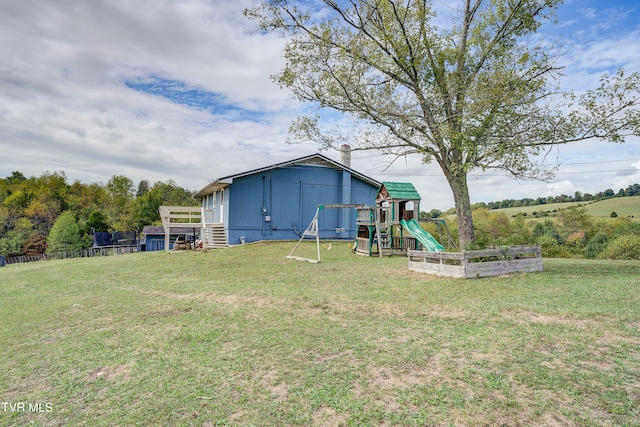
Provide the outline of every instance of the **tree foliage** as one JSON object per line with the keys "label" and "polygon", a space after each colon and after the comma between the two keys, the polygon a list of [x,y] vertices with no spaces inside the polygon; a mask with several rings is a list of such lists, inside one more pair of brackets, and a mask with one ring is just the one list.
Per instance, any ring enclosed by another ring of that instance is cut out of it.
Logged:
{"label": "tree foliage", "polygon": [[[33,255],[45,252],[48,238],[53,239],[53,249],[61,248],[57,243],[59,231],[53,232],[52,228],[65,210],[66,221],[72,215],[83,245],[90,245],[92,240],[90,234],[94,231],[140,231],[143,225],[151,225],[159,221],[158,206],[163,205],[191,206],[200,204],[193,197],[193,192],[179,186],[173,181],[157,182],[149,188],[148,182],[143,180],[134,195],[134,183],[125,176],[114,176],[106,185],[97,183],[84,184],[78,181],[68,184],[66,175],[62,172],[46,172],[38,177],[25,177],[20,171],[15,171],[9,176],[0,180],[0,255]],[[49,251],[53,250],[50,244]]]}
{"label": "tree foliage", "polygon": [[599,258],[606,259],[640,260],[640,236],[636,235],[621,235],[611,242],[608,245],[598,256]]}
{"label": "tree foliage", "polygon": [[337,147],[346,142],[358,150],[374,149],[398,157],[418,154],[425,163],[436,161],[451,187],[454,199],[461,247],[467,247],[475,238],[467,177],[474,170],[499,169],[517,177],[546,179],[553,175],[553,166],[538,162],[553,145],[592,138],[623,142],[626,135],[640,135],[638,110],[640,73],[627,75],[621,70],[612,76],[603,76],[599,87],[578,97],[562,93],[559,86],[561,68],[557,64],[563,48],[545,41],[535,42],[533,36],[543,22],[553,19],[559,0],[468,0],[460,2],[449,27],[438,27],[433,2],[426,0],[378,0],[320,1],[322,8],[314,9],[317,4],[283,0],[270,0],[244,13],[257,21],[261,29],[281,31],[287,38],[284,52],[286,66],[274,79],[302,101],[314,103],[318,108],[337,111],[352,119],[346,126],[327,127],[319,114],[298,118],[291,127],[293,138],[317,141],[325,147]]}
{"label": "tree foliage", "polygon": [[89,232],[105,232],[109,231],[108,219],[105,214],[100,211],[96,210],[91,212],[88,219],[86,224]]}
{"label": "tree foliage", "polygon": [[47,238],[47,253],[63,251],[76,251],[82,249],[82,237],[73,212],[69,211],[65,211],[57,218]]}
{"label": "tree foliage", "polygon": [[131,179],[123,175],[118,176],[114,175],[108,182],[106,187],[108,196],[108,204],[106,208],[106,214],[115,229],[120,230],[129,230],[133,229],[135,221],[133,208],[134,194],[134,184]]}

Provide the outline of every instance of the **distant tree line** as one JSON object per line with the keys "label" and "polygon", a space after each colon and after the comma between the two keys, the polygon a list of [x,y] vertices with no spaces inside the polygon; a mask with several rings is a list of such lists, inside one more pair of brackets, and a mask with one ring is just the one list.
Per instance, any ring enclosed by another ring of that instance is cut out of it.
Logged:
{"label": "distant tree line", "polygon": [[64,172],[46,172],[38,177],[27,177],[19,171],[14,171],[10,176],[0,179],[0,255],[10,256],[25,255],[35,255],[53,251],[83,249],[92,246],[92,232],[141,231],[144,225],[160,224],[158,207],[162,205],[185,206],[195,206],[199,202],[193,198],[194,192],[179,186],[173,180],[151,183],[147,180],[141,180],[137,185],[125,175],[113,175],[106,184],[96,183],[84,184],[79,181],[69,182]]}
{"label": "distant tree line", "polygon": [[573,196],[564,194],[557,196],[539,197],[535,199],[531,198],[515,199],[508,199],[500,201],[496,201],[487,203],[483,202],[477,203],[473,205],[473,209],[478,209],[482,208],[492,210],[505,208],[529,206],[541,205],[554,203],[577,202],[587,202],[596,201],[616,197],[627,197],[640,195],[640,184],[632,184],[625,189],[621,189],[616,193],[611,188],[593,195],[588,193],[583,193],[576,191]]}
{"label": "distant tree line", "polygon": [[[515,199],[509,199],[487,203],[483,202],[476,203],[472,205],[472,210],[483,209],[492,210],[506,208],[542,205],[555,203],[578,202],[592,202],[617,197],[623,197],[640,196],[640,184],[633,184],[624,189],[620,189],[617,193],[610,189],[599,192],[594,195],[577,191],[571,196],[563,194],[556,196],[539,197],[535,199],[531,198]],[[438,209],[433,209],[427,212],[421,210],[420,215],[420,219],[434,219],[455,213],[455,209],[452,208],[444,212]],[[538,213],[543,217],[545,212],[542,211]]]}

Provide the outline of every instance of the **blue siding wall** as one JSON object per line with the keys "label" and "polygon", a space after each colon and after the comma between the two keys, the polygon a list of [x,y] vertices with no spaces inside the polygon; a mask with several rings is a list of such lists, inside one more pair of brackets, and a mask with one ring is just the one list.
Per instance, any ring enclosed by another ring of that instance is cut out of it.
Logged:
{"label": "blue siding wall", "polygon": [[[229,244],[238,244],[242,235],[248,242],[257,240],[298,239],[303,231],[309,226],[319,204],[346,203],[361,203],[373,205],[378,188],[351,176],[348,171],[336,170],[328,167],[296,165],[233,179],[233,184],[226,189],[225,223],[227,228]],[[325,238],[354,238],[356,232],[355,225],[356,213],[354,209],[325,209],[319,216],[320,237]],[[336,228],[346,228],[345,233],[337,233]]]}
{"label": "blue siding wall", "polygon": [[227,196],[226,191],[223,189],[208,195],[202,199],[202,206],[206,209],[212,209],[213,211],[212,216],[207,218],[207,222],[216,222],[218,223],[223,222],[223,215],[227,213],[222,211],[226,209]]}

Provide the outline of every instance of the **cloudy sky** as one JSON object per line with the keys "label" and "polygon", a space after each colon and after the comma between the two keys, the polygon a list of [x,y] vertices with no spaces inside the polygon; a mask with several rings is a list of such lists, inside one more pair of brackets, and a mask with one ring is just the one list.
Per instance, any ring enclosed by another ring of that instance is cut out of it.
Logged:
{"label": "cloudy sky", "polygon": [[[0,0],[0,176],[5,177],[18,170],[28,176],[38,176],[45,172],[63,171],[71,181],[106,183],[112,175],[126,175],[137,184],[140,180],[161,181],[173,179],[178,185],[197,191],[216,178],[314,153],[319,148],[312,143],[285,145],[288,127],[302,107],[268,79],[282,68],[282,41],[273,34],[259,34],[241,11],[260,2],[251,0]],[[566,57],[564,86],[578,91],[596,86],[599,75],[622,66],[628,71],[640,71],[640,4],[635,0],[566,0],[559,12],[559,26],[546,26],[542,31],[571,41],[572,48]],[[516,181],[495,173],[473,173],[470,180],[472,202],[601,191],[610,188],[616,190],[640,182],[640,140],[635,137],[620,145],[594,141],[555,148],[551,157],[561,165],[553,182]],[[352,167],[376,180],[412,181],[424,199],[422,209],[447,209],[453,205],[452,193],[437,166],[423,166],[417,158],[399,161],[387,169],[388,160],[369,152],[353,152]],[[339,160],[339,152],[326,152],[329,157]]]}

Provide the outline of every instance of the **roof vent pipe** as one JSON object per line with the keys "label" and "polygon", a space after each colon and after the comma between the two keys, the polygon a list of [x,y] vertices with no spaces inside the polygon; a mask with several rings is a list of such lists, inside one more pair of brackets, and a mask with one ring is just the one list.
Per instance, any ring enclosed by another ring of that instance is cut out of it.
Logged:
{"label": "roof vent pipe", "polygon": [[341,147],[341,163],[346,167],[350,168],[351,166],[351,149],[350,145],[344,143]]}

